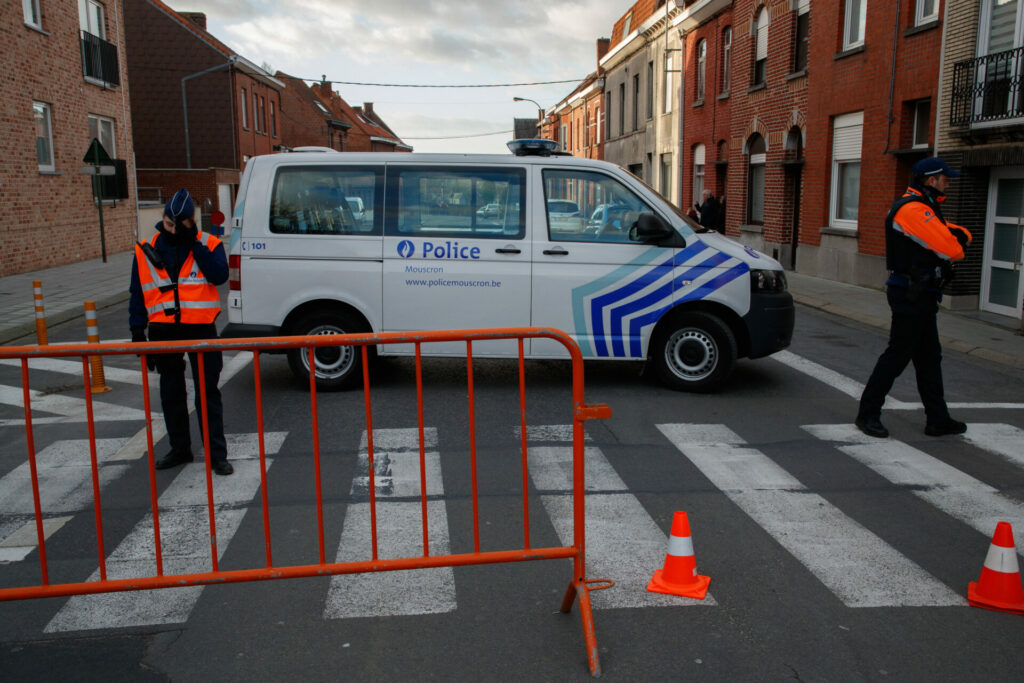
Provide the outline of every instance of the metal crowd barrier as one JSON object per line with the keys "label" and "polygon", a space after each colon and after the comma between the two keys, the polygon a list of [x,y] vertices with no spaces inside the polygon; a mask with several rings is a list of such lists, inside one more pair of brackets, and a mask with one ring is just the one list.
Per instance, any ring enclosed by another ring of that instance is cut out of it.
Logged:
{"label": "metal crowd barrier", "polygon": [[[569,336],[557,329],[525,327],[476,330],[283,337],[174,342],[81,344],[11,347],[0,347],[0,359],[20,358],[24,399],[25,426],[41,572],[40,585],[0,588],[0,601],[264,580],[566,558],[573,558],[573,573],[560,609],[567,613],[578,598],[589,667],[593,677],[601,673],[589,595],[591,584],[605,581],[585,578],[584,421],[609,417],[612,411],[605,405],[587,405],[584,401],[583,361],[579,348]],[[310,374],[310,390],[319,552],[318,564],[282,566],[273,564],[266,473],[260,353],[303,347],[309,355],[309,367],[315,367],[314,354],[317,347],[358,346],[362,355],[363,382],[366,416],[372,555],[368,561],[326,562],[316,381]],[[87,416],[99,571],[99,581],[52,584],[49,577],[32,422],[28,359],[80,356]],[[90,357],[140,354],[146,424],[150,494],[153,520],[156,575],[124,579],[107,579],[99,474],[90,378]],[[150,353],[198,351],[199,382],[206,465],[206,488],[210,530],[211,567],[208,572],[168,575],[163,570],[149,385],[146,357]],[[219,568],[204,373],[204,351],[252,351],[260,468],[262,517],[266,554],[266,566],[226,571]],[[415,343],[415,357],[423,543],[423,556],[383,559],[378,557],[373,435],[368,346]],[[430,555],[428,535],[421,347],[426,342],[466,342],[470,465],[472,477],[473,552],[447,555]],[[480,551],[475,401],[473,378],[473,341],[518,339],[520,420],[522,463],[524,543],[521,548],[484,552]],[[573,438],[573,544],[568,546],[532,547],[529,521],[528,470],[525,398],[524,339],[546,338],[558,341],[569,351],[572,364]]]}

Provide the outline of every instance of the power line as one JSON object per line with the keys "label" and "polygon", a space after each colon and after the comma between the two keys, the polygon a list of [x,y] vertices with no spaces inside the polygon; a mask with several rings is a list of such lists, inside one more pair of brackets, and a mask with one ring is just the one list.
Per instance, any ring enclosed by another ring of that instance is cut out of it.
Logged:
{"label": "power line", "polygon": [[502,134],[510,134],[514,132],[511,130],[504,130],[487,133],[464,135],[433,137],[412,137],[402,136],[402,140],[446,140],[455,139],[474,138],[492,136]]}
{"label": "power line", "polygon": [[514,83],[480,84],[405,84],[383,83],[356,82],[333,80],[326,80],[314,78],[299,78],[299,80],[342,85],[373,87],[416,88],[497,88],[530,86],[575,83],[579,83],[582,79],[578,78],[574,79],[532,82]]}

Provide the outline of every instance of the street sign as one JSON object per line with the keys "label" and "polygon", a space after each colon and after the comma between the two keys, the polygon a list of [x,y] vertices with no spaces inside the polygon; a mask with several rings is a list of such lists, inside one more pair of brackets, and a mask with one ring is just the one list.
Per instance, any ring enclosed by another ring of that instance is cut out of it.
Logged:
{"label": "street sign", "polygon": [[80,169],[82,174],[100,176],[113,176],[116,172],[116,168],[113,166],[108,166],[102,165],[98,166],[94,165],[84,166]]}
{"label": "street sign", "polygon": [[93,138],[87,151],[82,161],[89,164],[101,166],[113,166],[114,163],[98,139]]}

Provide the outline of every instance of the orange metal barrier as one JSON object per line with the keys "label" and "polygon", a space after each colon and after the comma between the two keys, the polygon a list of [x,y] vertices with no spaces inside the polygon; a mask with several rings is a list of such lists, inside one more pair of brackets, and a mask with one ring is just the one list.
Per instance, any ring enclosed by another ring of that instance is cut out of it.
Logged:
{"label": "orange metal barrier", "polygon": [[[38,586],[0,588],[0,601],[247,581],[567,558],[573,558],[573,573],[560,609],[567,613],[578,598],[590,673],[596,678],[601,672],[588,592],[609,586],[592,587],[588,584],[608,581],[586,578],[585,555],[584,464],[584,421],[611,417],[607,405],[585,405],[582,354],[574,341],[560,330],[530,327],[475,330],[209,340],[205,341],[86,344],[14,347],[0,347],[0,358],[19,358],[21,362],[27,444],[42,578]],[[319,564],[283,566],[273,565],[267,490],[260,352],[304,348],[309,355],[309,367],[315,367],[314,354],[317,347],[358,346],[363,360],[363,387],[366,415],[372,556],[368,561],[326,562],[316,380],[310,374],[310,391],[319,553]],[[51,584],[49,580],[33,431],[28,361],[32,358],[81,357],[88,423],[99,572],[99,581]],[[149,477],[154,534],[156,575],[114,580],[107,579],[100,489],[90,377],[89,357],[140,354],[146,421]],[[198,351],[201,406],[206,465],[207,503],[209,511],[211,571],[191,574],[165,575],[163,569],[149,386],[146,358],[149,353]],[[219,570],[207,413],[203,351],[254,351],[253,362],[266,562],[264,567],[235,570]],[[383,559],[378,557],[373,434],[368,345],[415,344],[415,356],[423,542],[423,556]],[[421,346],[426,342],[466,342],[470,464],[472,479],[473,553],[430,555],[428,538]],[[524,540],[522,548],[484,552],[480,551],[475,401],[473,378],[473,341],[518,339],[519,383]],[[563,344],[571,355],[573,416],[573,544],[568,546],[533,548],[530,535],[525,383],[524,344],[526,338],[550,338]]]}

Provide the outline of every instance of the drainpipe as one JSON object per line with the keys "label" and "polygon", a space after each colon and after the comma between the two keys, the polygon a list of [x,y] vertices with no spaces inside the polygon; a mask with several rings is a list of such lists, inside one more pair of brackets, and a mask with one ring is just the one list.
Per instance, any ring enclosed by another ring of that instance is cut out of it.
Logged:
{"label": "drainpipe", "polygon": [[[226,63],[206,69],[200,71],[186,76],[181,79],[182,94],[184,118],[184,126],[186,153],[186,168],[191,169],[191,159],[187,101],[186,82],[194,78],[222,69],[231,67],[236,61],[236,57],[232,55]],[[232,92],[231,99],[233,104],[234,93]]]}
{"label": "drainpipe", "polygon": [[893,114],[894,106],[894,91],[898,41],[899,35],[900,18],[901,0],[896,0],[896,6],[891,63],[890,83],[888,103],[887,130],[886,145],[883,154],[887,154],[890,148],[891,129],[894,118]]}

